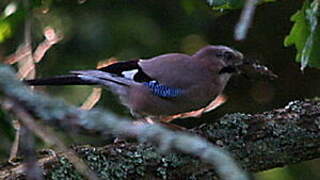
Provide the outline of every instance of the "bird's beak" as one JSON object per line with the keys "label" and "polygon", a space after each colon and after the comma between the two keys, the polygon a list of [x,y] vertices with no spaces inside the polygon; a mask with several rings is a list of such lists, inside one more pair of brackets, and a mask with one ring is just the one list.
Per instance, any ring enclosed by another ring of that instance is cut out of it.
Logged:
{"label": "bird's beak", "polygon": [[236,50],[235,51],[236,57],[241,60],[244,58],[243,54],[240,52]]}
{"label": "bird's beak", "polygon": [[240,52],[236,50],[233,50],[235,57],[236,61],[234,61],[233,66],[235,67],[240,66],[244,64],[244,55]]}

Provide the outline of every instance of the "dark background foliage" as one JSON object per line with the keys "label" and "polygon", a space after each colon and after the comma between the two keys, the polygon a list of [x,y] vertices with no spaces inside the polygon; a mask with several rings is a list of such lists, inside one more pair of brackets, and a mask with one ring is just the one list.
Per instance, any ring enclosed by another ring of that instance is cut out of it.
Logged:
{"label": "dark background foliage", "polygon": [[[242,9],[221,12],[215,11],[205,1],[197,0],[163,1],[150,0],[146,1],[136,0],[95,0],[82,3],[77,1],[53,1],[47,14],[36,13],[33,23],[33,43],[41,42],[42,37],[40,29],[48,25],[52,26],[64,34],[64,39],[48,51],[43,60],[37,65],[38,77],[44,77],[66,73],[70,70],[94,68],[99,61],[113,57],[122,60],[153,57],[165,53],[178,52],[191,54],[207,44],[220,44],[230,46],[244,53],[247,58],[258,60],[279,75],[279,79],[273,80],[252,74],[249,79],[239,76],[234,76],[224,92],[229,98],[226,104],[216,110],[206,114],[200,119],[187,119],[174,121],[176,123],[190,127],[209,122],[227,113],[237,112],[250,113],[261,112],[286,105],[289,101],[298,99],[311,98],[319,95],[320,89],[319,79],[320,75],[319,70],[308,68],[302,73],[298,64],[294,61],[296,54],[294,47],[284,47],[283,42],[293,25],[289,18],[302,6],[303,0],[284,0],[263,4],[257,7],[253,23],[245,40],[238,42],[233,39],[234,28]],[[261,173],[258,177],[262,179],[287,179],[293,180],[305,178],[310,179],[318,179],[320,175],[317,171],[317,160],[312,162],[291,166],[280,171],[274,169],[272,173]],[[91,87],[69,87],[51,87],[45,88],[45,92],[56,97],[60,97],[73,104],[80,105],[91,91]],[[6,158],[12,141],[13,133],[8,121],[4,120],[3,111],[0,115],[0,158]],[[0,56],[4,57],[12,53],[22,41],[23,29],[23,23],[17,23],[14,27],[12,36],[0,45]],[[129,112],[123,107],[117,103],[117,99],[106,90],[97,107],[106,107],[124,116],[129,116]],[[0,8],[4,9],[8,1],[0,2]]]}

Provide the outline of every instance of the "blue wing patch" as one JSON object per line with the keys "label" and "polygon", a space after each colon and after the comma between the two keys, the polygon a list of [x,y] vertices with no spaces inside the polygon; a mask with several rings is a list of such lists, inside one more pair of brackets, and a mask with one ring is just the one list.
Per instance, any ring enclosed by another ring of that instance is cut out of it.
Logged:
{"label": "blue wing patch", "polygon": [[150,81],[148,82],[144,82],[143,84],[152,90],[152,93],[157,96],[165,98],[172,98],[177,97],[182,95],[182,89],[178,88],[174,88],[168,87],[164,85],[162,85],[155,81]]}

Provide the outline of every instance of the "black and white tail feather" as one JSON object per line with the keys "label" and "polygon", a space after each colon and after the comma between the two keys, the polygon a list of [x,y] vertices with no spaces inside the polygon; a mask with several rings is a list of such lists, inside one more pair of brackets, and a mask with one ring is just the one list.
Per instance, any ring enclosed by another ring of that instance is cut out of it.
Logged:
{"label": "black and white tail feather", "polygon": [[24,82],[30,85],[40,86],[43,85],[100,85],[108,88],[112,91],[120,96],[120,97],[127,94],[128,87],[135,85],[138,85],[142,83],[146,86],[152,91],[154,95],[164,98],[171,98],[179,96],[182,92],[176,88],[171,88],[160,84],[155,80],[148,76],[141,68],[138,64],[139,60],[132,60],[134,61],[121,62],[110,65],[97,70],[87,70],[71,71],[69,75],[56,76],[51,78],[36,79],[30,80],[25,80]]}
{"label": "black and white tail feather", "polygon": [[112,91],[120,96],[125,94],[129,86],[136,85],[138,82],[134,80],[135,76],[134,72],[138,73],[139,71],[137,61],[130,61],[124,62],[116,63],[100,69],[96,70],[87,70],[71,71],[69,75],[64,75],[47,78],[40,79],[26,80],[24,82],[30,85],[40,86],[45,85],[100,85],[104,87],[108,87]]}
{"label": "black and white tail feather", "polygon": [[120,85],[130,85],[130,83],[141,82],[151,81],[152,79],[144,73],[138,64],[138,59],[133,61],[123,62],[112,64],[106,67],[101,68],[97,70],[87,70],[71,71],[69,75],[65,75],[57,76],[50,78],[27,80],[25,82],[30,85],[39,85],[37,86],[46,85],[109,85],[104,81],[109,81],[114,83],[118,83]]}

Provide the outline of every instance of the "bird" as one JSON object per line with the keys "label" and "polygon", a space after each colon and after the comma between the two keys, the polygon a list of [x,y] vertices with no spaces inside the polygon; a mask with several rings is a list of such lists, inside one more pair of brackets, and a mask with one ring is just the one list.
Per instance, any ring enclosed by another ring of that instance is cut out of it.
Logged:
{"label": "bird", "polygon": [[80,70],[72,71],[68,74],[45,78],[26,80],[24,82],[29,85],[35,86],[52,85],[97,85],[105,87],[118,96],[122,104],[128,108],[133,116],[138,119],[143,118],[162,119],[158,117],[168,117],[199,110],[207,106],[218,97],[220,96],[232,75],[238,72],[237,66],[241,65],[243,61],[243,54],[235,49],[221,45],[207,45],[191,55],[180,53],[170,53],[157,56],[147,59],[137,59],[118,62],[101,68],[90,70]]}

